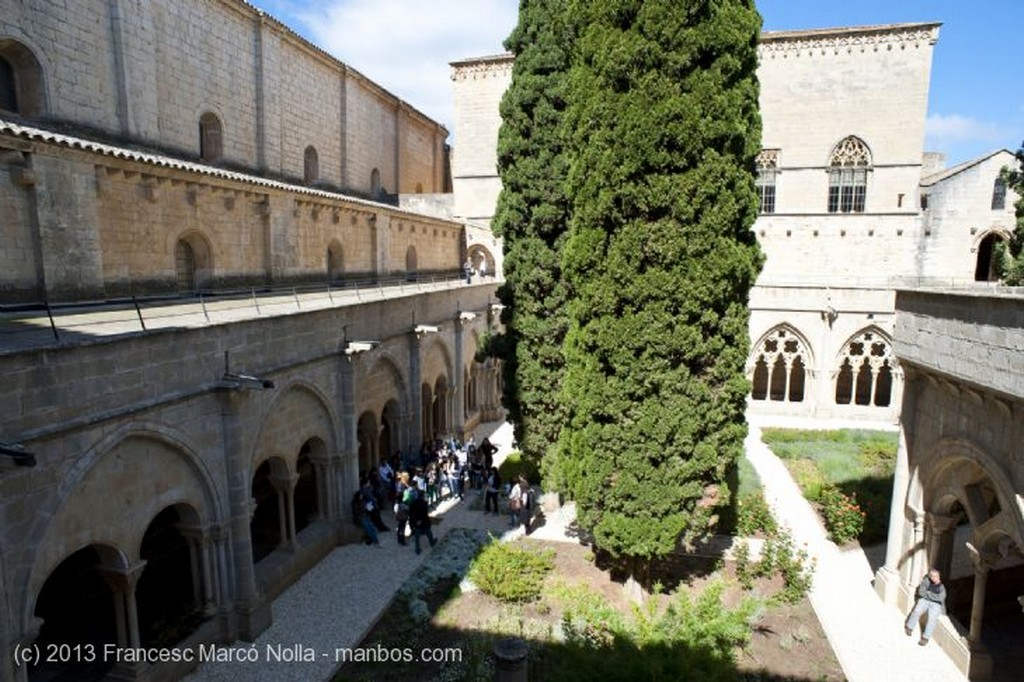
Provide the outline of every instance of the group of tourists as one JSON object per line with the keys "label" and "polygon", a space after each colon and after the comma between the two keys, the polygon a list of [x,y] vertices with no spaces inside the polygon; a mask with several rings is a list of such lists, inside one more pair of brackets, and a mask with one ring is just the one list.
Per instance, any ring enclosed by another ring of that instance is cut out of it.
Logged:
{"label": "group of tourists", "polygon": [[493,463],[497,449],[486,437],[478,446],[471,435],[464,443],[453,437],[440,438],[424,443],[418,452],[402,454],[396,451],[391,457],[362,475],[359,488],[353,496],[351,507],[353,520],[363,533],[363,543],[380,547],[380,533],[392,531],[381,518],[381,510],[389,508],[394,512],[396,538],[399,544],[406,545],[408,535],[412,536],[416,554],[421,554],[421,537],[425,537],[432,547],[436,542],[432,529],[434,521],[429,512],[443,500],[453,498],[463,500],[468,491],[485,495],[485,513],[499,514],[499,498],[504,495],[511,526],[522,525],[528,534],[534,506],[534,495],[525,474],[503,486],[499,470]]}

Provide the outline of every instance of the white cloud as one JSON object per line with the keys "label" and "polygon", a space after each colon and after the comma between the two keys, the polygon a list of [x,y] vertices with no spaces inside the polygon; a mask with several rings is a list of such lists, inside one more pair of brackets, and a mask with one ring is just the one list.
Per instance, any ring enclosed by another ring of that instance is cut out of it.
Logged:
{"label": "white cloud", "polygon": [[[287,3],[275,0],[274,8],[302,23],[301,29],[319,46],[431,117],[443,123],[453,132],[453,101],[449,62],[465,58],[504,52],[502,43],[517,23],[518,0],[431,0],[323,0],[312,7],[296,1]],[[293,10],[284,9],[283,4],[289,4]],[[287,22],[288,17],[277,15]]]}
{"label": "white cloud", "polygon": [[937,141],[954,142],[973,141],[991,143],[999,142],[1007,138],[1007,133],[1000,125],[957,114],[944,115],[940,114],[930,114],[926,122],[926,133],[929,139]]}

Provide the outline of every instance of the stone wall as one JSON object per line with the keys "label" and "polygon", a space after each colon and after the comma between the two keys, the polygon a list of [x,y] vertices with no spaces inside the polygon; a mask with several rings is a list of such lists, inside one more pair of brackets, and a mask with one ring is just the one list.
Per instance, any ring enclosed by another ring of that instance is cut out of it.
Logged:
{"label": "stone wall", "polygon": [[[279,284],[374,275],[453,272],[462,267],[464,227],[457,223],[342,195],[225,171],[211,173],[202,165],[88,143],[83,140],[10,125],[0,137],[0,148],[8,149],[0,169],[10,181],[0,184],[0,209],[10,220],[3,223],[8,237],[0,251],[0,263],[5,264],[0,301],[68,300],[179,291],[176,250],[179,241],[189,241],[196,252],[198,288]],[[340,267],[328,272],[328,249],[338,250]],[[407,255],[411,247],[416,253],[412,270],[408,270]]]}
{"label": "stone wall", "polygon": [[[416,451],[423,435],[421,386],[449,386],[452,390],[436,397],[447,405],[448,427],[457,431],[497,404],[495,372],[475,361],[476,337],[489,326],[488,308],[495,286],[459,286],[432,293],[409,293],[386,300],[200,328],[82,341],[68,346],[8,353],[0,356],[0,373],[6,381],[0,421],[3,442],[18,442],[35,455],[35,467],[0,467],[0,555],[6,599],[0,613],[0,679],[16,678],[9,651],[14,642],[31,642],[39,633],[35,611],[41,590],[58,565],[83,546],[100,548],[104,567],[118,574],[145,574],[139,546],[155,516],[173,506],[199,544],[193,557],[210,580],[197,588],[210,616],[200,642],[254,636],[272,620],[268,601],[334,545],[352,537],[347,503],[357,486],[363,437],[355,431],[360,417],[380,418],[387,404],[394,405],[392,447]],[[270,462],[289,517],[299,455],[307,452],[315,464],[318,489],[316,515],[309,532],[283,538],[283,549],[254,564],[250,531],[254,510],[253,479],[261,463]],[[379,342],[372,350],[350,356],[344,352],[350,339]],[[480,406],[469,407],[465,392],[471,389],[484,395]],[[437,333],[417,335],[412,322],[437,326]],[[158,673],[147,669],[139,679],[157,679]]]}
{"label": "stone wall", "polygon": [[199,154],[199,118],[206,112],[215,114],[223,127],[223,164],[302,181],[304,174],[304,150],[310,145],[318,151],[321,183],[370,195],[372,169],[377,168],[387,191],[444,192],[443,147],[447,130],[351,68],[334,59],[268,15],[242,0],[203,0],[185,3],[169,0],[142,2],[88,0],[69,6],[3,0],[0,15],[0,36],[9,36],[32,54],[40,72],[32,77],[40,83],[41,120],[97,131],[109,137],[196,158]]}

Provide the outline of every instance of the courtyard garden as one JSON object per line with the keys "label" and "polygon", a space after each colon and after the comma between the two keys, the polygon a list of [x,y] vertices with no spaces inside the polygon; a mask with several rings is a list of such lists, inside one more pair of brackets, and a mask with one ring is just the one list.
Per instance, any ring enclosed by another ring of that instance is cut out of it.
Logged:
{"label": "courtyard garden", "polygon": [[813,568],[783,535],[758,558],[727,562],[706,556],[677,555],[660,567],[659,573],[673,589],[655,587],[641,605],[629,600],[605,558],[580,543],[542,541],[527,537],[501,543],[481,530],[453,528],[424,565],[407,581],[360,647],[375,650],[442,648],[458,652],[458,660],[346,663],[334,680],[493,680],[493,646],[501,638],[514,636],[527,642],[530,680],[843,680],[842,672],[805,596]]}
{"label": "courtyard garden", "polygon": [[763,430],[762,439],[785,464],[807,500],[811,502],[819,514],[831,540],[841,546],[857,540],[863,547],[884,542],[887,535],[898,434],[894,432],[855,430],[816,431],[768,428]]}

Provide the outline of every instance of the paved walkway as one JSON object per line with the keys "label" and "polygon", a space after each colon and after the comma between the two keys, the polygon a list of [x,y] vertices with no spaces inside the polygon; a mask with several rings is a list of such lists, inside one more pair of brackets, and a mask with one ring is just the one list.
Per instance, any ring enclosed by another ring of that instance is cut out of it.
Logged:
{"label": "paved walkway", "polygon": [[[256,662],[207,662],[186,679],[192,682],[245,681],[329,680],[337,666],[333,652],[339,647],[356,647],[390,603],[395,592],[431,553],[428,548],[417,558],[411,547],[398,545],[392,533],[385,533],[379,549],[356,544],[337,548],[272,603],[273,624],[255,642]],[[880,601],[872,587],[873,573],[862,550],[841,552],[827,537],[811,506],[805,501],[785,467],[760,440],[760,428],[752,424],[746,444],[747,455],[763,481],[766,496],[781,524],[790,529],[798,546],[805,544],[817,565],[810,601],[850,682],[964,682],[965,678],[934,643],[924,648],[903,634],[903,614]],[[492,516],[468,509],[471,505],[447,501],[437,510],[446,517],[438,527],[441,535],[456,527],[486,528],[499,535],[519,535],[522,530],[508,531],[506,515]],[[571,506],[549,517],[531,535],[538,539],[577,542],[565,532],[575,519]],[[491,423],[476,429],[477,442],[487,435],[498,448],[497,463],[511,450],[512,430],[508,424]],[[312,661],[274,662],[267,653],[278,646],[292,650],[297,645],[314,654]],[[823,428],[820,422],[791,425]],[[250,649],[251,644],[238,645],[232,649]]]}
{"label": "paved walkway", "polygon": [[[863,550],[842,551],[826,538],[826,533],[817,516],[782,463],[761,440],[761,429],[752,424],[746,443],[747,456],[761,479],[767,500],[780,523],[791,530],[797,546],[806,545],[809,554],[817,561],[810,601],[849,682],[875,682],[891,680],[901,682],[965,682],[966,678],[934,642],[925,647],[918,646],[918,636],[908,637],[903,632],[904,614],[882,602],[872,587],[873,574]],[[820,421],[792,425],[807,428],[823,428]]]}

